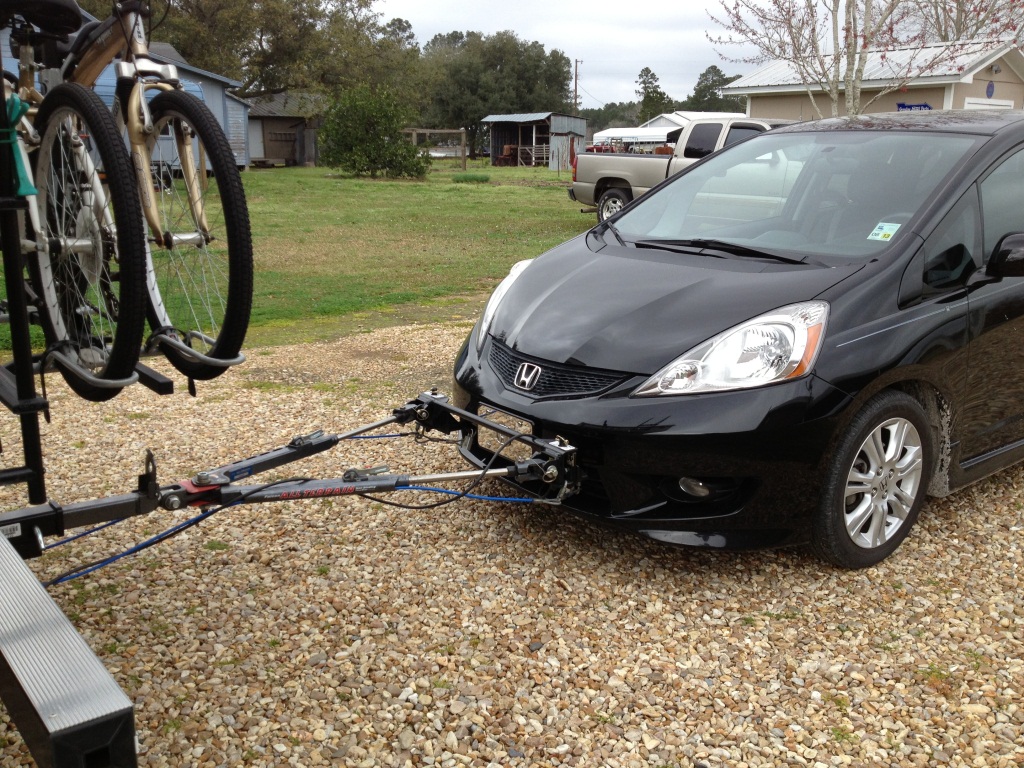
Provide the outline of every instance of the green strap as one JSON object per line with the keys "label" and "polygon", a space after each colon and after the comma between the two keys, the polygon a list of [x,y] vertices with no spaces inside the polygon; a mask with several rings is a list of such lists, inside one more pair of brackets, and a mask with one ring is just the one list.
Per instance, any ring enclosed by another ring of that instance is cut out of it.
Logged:
{"label": "green strap", "polygon": [[16,128],[20,120],[29,111],[29,105],[13,94],[7,101],[6,111],[11,128],[0,131],[0,143],[11,145],[13,158],[12,169],[16,178],[15,195],[21,197],[38,194],[38,192],[31,182],[31,177],[24,166],[22,153],[16,145],[17,141]]}

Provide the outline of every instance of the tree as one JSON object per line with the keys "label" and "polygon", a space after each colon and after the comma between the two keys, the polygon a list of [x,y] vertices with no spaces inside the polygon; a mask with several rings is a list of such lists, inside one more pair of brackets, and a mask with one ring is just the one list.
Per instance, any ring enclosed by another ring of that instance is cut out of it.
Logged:
{"label": "tree", "polygon": [[1015,18],[1019,18],[1021,10],[1021,0],[908,0],[912,6],[911,15],[920,25],[926,39],[936,41],[948,42],[986,37],[999,37],[1016,30]]}
{"label": "tree", "polygon": [[423,177],[429,168],[429,158],[420,153],[403,135],[402,130],[409,122],[409,113],[389,91],[382,89],[375,92],[368,86],[362,85],[342,92],[327,110],[319,134],[321,161],[327,166],[342,169],[358,175],[397,177]]}
{"label": "tree", "polygon": [[[717,17],[709,12],[711,19],[725,30],[725,35],[707,35],[715,45],[745,45],[753,47],[755,53],[731,60],[759,64],[769,61],[781,61],[789,64],[805,87],[815,113],[823,116],[815,96],[822,93],[829,100],[831,115],[839,115],[841,102],[847,114],[859,114],[878,97],[901,88],[914,78],[953,61],[964,52],[964,45],[924,47],[929,38],[917,0],[720,0],[722,15]],[[888,68],[888,83],[870,98],[862,102],[861,93],[865,68],[870,56],[877,56]],[[990,15],[986,30],[996,34],[1015,29],[1015,17]],[[978,14],[996,4],[1004,4],[1013,0],[953,0],[971,13]],[[902,57],[885,57],[884,51],[903,49]]]}
{"label": "tree", "polygon": [[588,122],[588,129],[597,132],[609,128],[637,126],[637,117],[638,106],[636,102],[610,102],[599,108],[586,108],[580,110],[580,116],[586,118]]}
{"label": "tree", "polygon": [[[375,84],[403,82],[420,55],[408,23],[398,18],[383,25],[379,15],[372,11],[373,0],[173,0],[155,1],[152,16],[154,23],[152,39],[170,42],[191,65],[242,81],[237,95],[246,97],[277,93],[294,89],[330,91],[364,82]],[[109,0],[85,0],[101,17],[109,13]]]}
{"label": "tree", "polygon": [[648,67],[644,67],[639,74],[636,82],[639,87],[635,92],[639,100],[639,107],[636,119],[638,123],[642,124],[661,114],[672,110],[673,100],[660,88],[658,76]]}
{"label": "tree", "polygon": [[426,127],[466,129],[470,152],[474,158],[480,140],[480,120],[489,114],[568,110],[571,103],[571,63],[561,51],[546,52],[540,43],[521,40],[513,32],[503,31],[487,37],[478,32],[454,32],[436,36],[424,46],[423,64],[433,101],[424,116]]}
{"label": "tree", "polygon": [[692,95],[678,105],[678,109],[696,111],[727,112],[745,111],[745,102],[743,98],[733,96],[727,97],[722,95],[721,88],[739,78],[739,75],[728,77],[715,65],[711,65],[699,76]]}

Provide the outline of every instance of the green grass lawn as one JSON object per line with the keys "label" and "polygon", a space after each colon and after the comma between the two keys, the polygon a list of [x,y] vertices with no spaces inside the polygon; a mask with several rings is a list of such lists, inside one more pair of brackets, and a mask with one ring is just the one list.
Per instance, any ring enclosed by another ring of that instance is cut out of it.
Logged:
{"label": "green grass lawn", "polygon": [[[252,318],[245,347],[320,340],[389,323],[475,316],[487,295],[515,261],[533,257],[589,228],[596,221],[566,197],[571,174],[539,168],[494,168],[478,160],[465,171],[454,160],[438,160],[424,181],[352,178],[324,168],[281,168],[243,172],[254,242],[255,278]],[[0,325],[0,349],[10,349],[7,325]],[[41,329],[33,327],[33,344],[40,350],[44,344]]]}
{"label": "green grass lawn", "polygon": [[306,341],[334,336],[352,328],[354,320],[364,327],[395,312],[410,311],[428,319],[432,309],[487,294],[517,260],[533,257],[589,228],[595,219],[583,213],[566,196],[570,173],[531,168],[492,168],[479,162],[465,172],[453,161],[438,161],[424,181],[353,178],[322,168],[290,168],[246,171],[243,176],[252,224],[256,267],[253,314],[246,346]]}

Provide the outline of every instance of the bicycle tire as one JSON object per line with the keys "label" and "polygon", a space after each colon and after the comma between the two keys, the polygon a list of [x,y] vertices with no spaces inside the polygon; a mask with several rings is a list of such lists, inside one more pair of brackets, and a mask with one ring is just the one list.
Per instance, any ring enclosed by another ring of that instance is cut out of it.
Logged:
{"label": "bicycle tire", "polygon": [[[146,243],[139,197],[127,150],[111,114],[96,93],[77,84],[63,83],[49,90],[34,121],[42,140],[32,160],[39,213],[39,233],[28,222],[29,239],[36,243],[36,251],[26,253],[30,280],[48,347],[63,352],[66,359],[96,378],[113,381],[131,378],[140,355],[145,328]],[[58,366],[69,387],[84,399],[99,402],[115,397],[123,387],[99,386]]]}
{"label": "bicycle tire", "polygon": [[[148,318],[153,333],[169,331],[203,355],[220,360],[236,359],[241,349],[251,314],[253,283],[253,259],[249,217],[242,182],[230,145],[212,113],[201,100],[181,90],[161,91],[149,104],[155,127],[149,145],[151,163],[162,169],[170,168],[174,184],[159,183],[154,191],[162,223],[162,241],[151,238]],[[192,137],[193,164],[202,183],[202,210],[208,227],[203,228],[188,198],[179,148],[174,138],[179,130]],[[207,380],[218,376],[227,368],[202,361],[172,347],[162,346],[162,351],[175,368],[192,379]]]}

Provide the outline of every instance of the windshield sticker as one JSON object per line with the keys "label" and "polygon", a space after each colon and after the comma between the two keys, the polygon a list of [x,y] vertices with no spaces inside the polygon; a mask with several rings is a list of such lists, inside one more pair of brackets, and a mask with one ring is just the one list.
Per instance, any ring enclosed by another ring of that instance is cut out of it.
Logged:
{"label": "windshield sticker", "polygon": [[896,234],[901,225],[896,223],[892,223],[880,222],[866,239],[873,240],[888,241]]}

